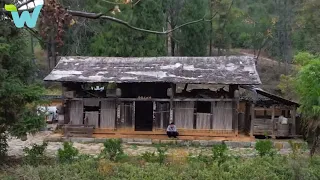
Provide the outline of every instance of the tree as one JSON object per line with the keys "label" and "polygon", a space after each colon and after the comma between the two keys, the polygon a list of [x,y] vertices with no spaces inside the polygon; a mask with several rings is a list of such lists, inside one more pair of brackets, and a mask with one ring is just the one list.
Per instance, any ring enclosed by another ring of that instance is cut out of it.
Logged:
{"label": "tree", "polygon": [[311,157],[314,153],[319,144],[320,128],[320,58],[313,58],[306,63],[305,61],[296,77],[295,82],[296,91],[299,96],[301,107],[300,105],[300,110],[303,115],[307,129],[307,135],[312,141],[312,146],[310,152]]}
{"label": "tree", "polygon": [[297,17],[295,23],[295,31],[293,35],[293,43],[295,48],[299,51],[308,51],[314,54],[315,54],[319,55],[320,49],[320,30],[319,32],[320,26],[320,1],[314,0],[305,0],[303,4],[300,5],[297,11]]}
{"label": "tree", "polygon": [[[208,35],[208,24],[206,23],[202,23],[200,24],[187,26],[181,29],[181,31],[179,37],[179,43],[180,51],[181,55],[186,56],[205,56],[207,53],[207,48],[209,36]],[[206,0],[189,0],[187,1],[186,1],[182,9],[181,16],[182,21],[187,22],[185,21],[190,21],[195,18],[198,19],[206,17],[206,13],[208,12],[208,4]]]}
{"label": "tree", "polygon": [[26,42],[26,34],[25,30],[17,29],[11,21],[0,16],[0,100],[0,156],[2,157],[5,155],[7,146],[7,136],[8,134],[19,137],[24,137],[29,132],[33,133],[38,131],[43,126],[45,122],[43,117],[37,114],[37,106],[41,99],[41,95],[43,91],[42,87],[34,80],[35,70]]}

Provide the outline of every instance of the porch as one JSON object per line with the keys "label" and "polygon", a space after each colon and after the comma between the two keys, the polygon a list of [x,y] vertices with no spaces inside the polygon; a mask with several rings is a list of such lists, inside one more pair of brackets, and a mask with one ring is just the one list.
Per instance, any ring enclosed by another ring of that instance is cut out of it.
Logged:
{"label": "porch", "polygon": [[[178,129],[180,137],[227,137],[238,136],[237,109],[238,99],[230,99],[176,98],[169,99],[145,98],[74,98],[67,100],[68,108],[65,114],[65,121],[66,127],[83,126],[93,127],[92,133],[94,137],[106,137],[111,135],[118,136],[134,135],[135,137],[140,136],[157,136],[161,137],[166,135],[166,129],[170,122],[174,122]],[[68,127],[64,129],[68,132]]]}

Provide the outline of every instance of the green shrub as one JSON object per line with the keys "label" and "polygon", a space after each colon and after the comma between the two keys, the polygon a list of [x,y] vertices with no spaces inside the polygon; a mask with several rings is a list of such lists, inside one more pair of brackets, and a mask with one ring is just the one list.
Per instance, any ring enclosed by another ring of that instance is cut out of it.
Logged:
{"label": "green shrub", "polygon": [[167,156],[166,153],[168,151],[168,147],[164,146],[165,147],[159,146],[157,146],[157,157],[158,155],[157,161],[161,164],[163,164],[164,163]]}
{"label": "green shrub", "polygon": [[226,153],[228,149],[226,144],[222,143],[224,144],[218,145],[214,145],[212,149],[212,154],[213,152],[212,159],[215,161],[217,161],[219,166],[226,161],[228,157]]}
{"label": "green shrub", "polygon": [[66,162],[70,162],[74,160],[79,154],[78,148],[77,150],[76,148],[72,146],[72,143],[66,142],[64,142],[63,145],[63,149],[60,148],[58,151],[58,157],[59,161],[63,163]]}
{"label": "green shrub", "polygon": [[110,159],[111,161],[115,161],[124,154],[122,148],[120,139],[109,139],[104,142],[104,148],[101,153],[100,156],[106,158]]}
{"label": "green shrub", "polygon": [[155,152],[150,153],[152,152],[145,152],[143,153],[142,153],[141,157],[143,157],[141,158],[147,162],[156,162],[157,158],[156,154],[155,153]]}
{"label": "green shrub", "polygon": [[46,160],[46,156],[45,158],[44,152],[48,145],[47,142],[42,142],[44,143],[40,145],[34,144],[33,144],[31,148],[25,147],[23,150],[25,154],[26,154],[24,159],[26,163],[35,166],[41,164],[39,163],[44,163]]}
{"label": "green shrub", "polygon": [[275,150],[274,152],[272,141],[268,140],[261,140],[256,142],[255,148],[258,152],[261,157],[264,156],[268,156],[266,155],[273,156],[275,154]]}

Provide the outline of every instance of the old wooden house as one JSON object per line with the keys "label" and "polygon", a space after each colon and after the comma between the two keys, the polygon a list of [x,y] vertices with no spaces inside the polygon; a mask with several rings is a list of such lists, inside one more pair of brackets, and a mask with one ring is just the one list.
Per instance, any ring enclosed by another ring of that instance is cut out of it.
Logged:
{"label": "old wooden house", "polygon": [[240,106],[239,112],[243,115],[238,117],[241,125],[240,129],[244,132],[248,133],[252,136],[270,136],[274,138],[279,137],[297,137],[300,133],[300,120],[297,115],[297,109],[300,105],[298,103],[291,100],[286,99],[263,90],[260,88],[253,86],[240,86],[243,88],[251,92],[251,96],[242,96],[240,100]]}
{"label": "old wooden house", "polygon": [[[181,136],[238,136],[238,114],[239,98],[238,89],[239,85],[258,85],[262,83],[256,70],[254,58],[246,56],[222,56],[220,57],[151,57],[141,58],[134,57],[130,58],[112,57],[60,57],[59,62],[48,76],[43,80],[61,82],[63,86],[63,95],[65,106],[60,112],[64,114],[64,123],[66,127],[72,127],[92,129],[92,134],[101,136],[109,134],[146,134],[150,135],[165,134],[166,127],[171,122],[175,123]],[[186,88],[181,92],[177,92],[176,88],[178,84],[186,86],[190,84],[224,85],[228,88],[215,91],[204,89],[194,89],[188,92]]]}

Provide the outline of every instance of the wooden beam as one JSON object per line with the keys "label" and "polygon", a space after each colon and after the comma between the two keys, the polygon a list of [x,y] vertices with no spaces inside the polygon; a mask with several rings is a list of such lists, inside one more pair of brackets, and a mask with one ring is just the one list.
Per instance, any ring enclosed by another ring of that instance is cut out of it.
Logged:
{"label": "wooden beam", "polygon": [[250,129],[250,136],[253,137],[254,124],[255,114],[255,109],[254,111],[255,105],[253,104],[251,104],[251,114]]}
{"label": "wooden beam", "polygon": [[121,121],[120,123],[121,119],[120,121],[121,116],[120,112],[121,114],[121,104],[117,102],[116,105],[116,120],[115,129],[119,129],[117,128],[121,127]]}
{"label": "wooden beam", "polygon": [[238,114],[237,112],[239,111],[237,111],[239,108],[239,100],[240,99],[236,98],[233,103],[233,114],[234,124],[235,136],[238,136],[239,134],[239,126],[238,128],[239,124]]}
{"label": "wooden beam", "polygon": [[135,101],[133,101],[132,112],[132,128],[135,129]]}
{"label": "wooden beam", "polygon": [[153,118],[152,131],[154,131],[156,127],[156,103],[157,102],[153,101]]}
{"label": "wooden beam", "polygon": [[[229,98],[227,99],[220,99],[214,98],[216,99],[200,98],[175,98],[169,99],[151,98],[147,99],[129,98],[98,98],[101,100],[112,101],[116,100],[121,101],[149,101],[166,102],[170,102],[172,100],[173,102],[177,102],[182,101],[182,102],[187,101],[197,101],[210,102],[214,102],[218,101],[223,102],[230,102],[235,100]],[[83,98],[73,98],[70,100],[83,100]]]}
{"label": "wooden beam", "polygon": [[174,122],[174,113],[173,115],[174,111],[174,106],[173,99],[175,95],[175,92],[173,84],[171,82],[170,87],[171,85],[171,91],[172,93],[170,97],[170,114],[169,123],[172,122]]}

